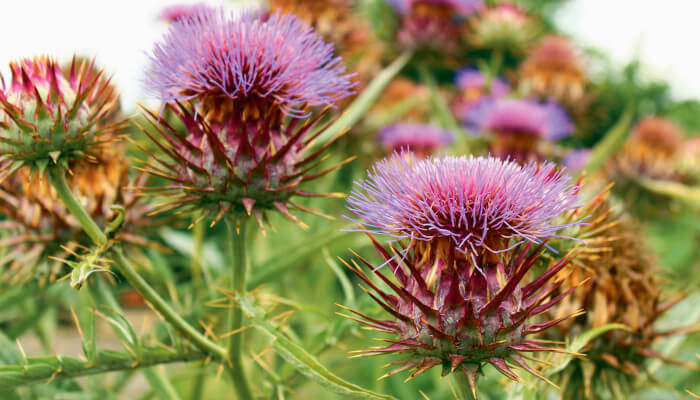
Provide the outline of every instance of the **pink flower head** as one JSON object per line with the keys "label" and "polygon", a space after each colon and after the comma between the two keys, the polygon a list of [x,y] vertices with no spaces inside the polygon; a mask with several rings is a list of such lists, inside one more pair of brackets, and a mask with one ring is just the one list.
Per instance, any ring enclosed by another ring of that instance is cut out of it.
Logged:
{"label": "pink flower head", "polygon": [[571,171],[578,171],[584,168],[591,158],[592,152],[590,149],[581,149],[579,150],[573,150],[566,154],[562,159],[561,164]]}
{"label": "pink flower head", "polygon": [[431,154],[437,150],[449,146],[454,140],[454,132],[444,130],[431,125],[424,124],[402,123],[389,126],[381,130],[379,137],[380,142],[387,148],[394,150],[409,148],[415,153],[424,156]]}
{"label": "pink flower head", "polygon": [[200,13],[172,24],[163,41],[154,46],[146,86],[153,96],[164,102],[191,100],[198,103],[200,111],[218,120],[233,112],[246,116],[245,120],[265,118],[272,111],[278,110],[291,117],[305,117],[309,115],[308,107],[329,106],[352,93],[353,84],[341,59],[333,55],[333,45],[325,43],[313,30],[295,17],[278,13],[263,17],[261,13],[228,11],[220,8],[214,12]]}
{"label": "pink flower head", "polygon": [[208,12],[214,12],[216,9],[204,3],[196,3],[192,4],[177,4],[166,7],[160,13],[158,19],[171,23],[178,21],[185,18],[190,18],[198,14]]}
{"label": "pink flower head", "polygon": [[395,9],[402,14],[409,14],[413,12],[422,5],[429,7],[433,7],[446,8],[454,12],[456,16],[463,17],[468,17],[482,10],[484,6],[483,2],[480,0],[390,0]]}
{"label": "pink flower head", "polygon": [[464,68],[457,72],[456,81],[457,87],[461,90],[461,95],[454,104],[455,114],[464,122],[469,122],[469,116],[472,109],[478,109],[484,106],[484,103],[489,103],[496,99],[509,95],[510,87],[508,83],[500,78],[493,78],[490,83],[487,76],[478,70],[473,68]]}
{"label": "pink flower head", "polygon": [[519,165],[511,161],[503,161],[494,157],[448,156],[418,160],[409,152],[402,152],[375,164],[366,180],[358,182],[348,199],[348,210],[355,215],[354,220],[363,226],[363,231],[404,240],[434,243],[437,249],[449,247],[463,254],[501,253],[524,241],[537,243],[549,237],[557,237],[557,232],[568,225],[560,225],[556,220],[563,212],[575,208],[578,200],[578,187],[569,183],[570,177],[552,163]]}
{"label": "pink flower head", "polygon": [[573,128],[571,121],[564,109],[554,102],[543,104],[530,100],[510,99],[502,99],[494,102],[487,110],[482,110],[483,114],[481,125],[482,130],[492,132],[504,134],[527,134],[546,140],[555,140],[571,135]]}

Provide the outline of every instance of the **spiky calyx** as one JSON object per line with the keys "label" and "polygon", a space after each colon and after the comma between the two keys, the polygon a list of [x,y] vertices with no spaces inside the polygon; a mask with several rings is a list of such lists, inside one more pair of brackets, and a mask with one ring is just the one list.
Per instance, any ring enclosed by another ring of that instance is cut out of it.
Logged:
{"label": "spiky calyx", "polygon": [[536,248],[531,244],[520,246],[484,274],[480,269],[461,266],[449,259],[437,257],[429,264],[425,264],[426,255],[416,250],[392,249],[395,254],[405,254],[401,256],[392,255],[373,239],[375,246],[386,262],[386,267],[392,271],[395,279],[390,279],[360,256],[355,255],[380,278],[394,293],[389,293],[381,289],[354,262],[350,267],[369,288],[365,290],[384,310],[393,316],[392,320],[376,319],[353,310],[347,309],[360,317],[359,321],[373,329],[394,336],[386,340],[390,345],[359,352],[361,356],[396,354],[406,357],[389,365],[396,367],[384,376],[388,376],[407,370],[413,370],[412,378],[437,366],[442,366],[445,375],[459,368],[467,372],[470,384],[476,381],[476,374],[489,363],[508,378],[518,381],[518,376],[509,366],[516,365],[541,378],[547,380],[524,361],[530,353],[561,351],[544,346],[548,343],[531,337],[557,324],[567,317],[535,323],[530,318],[544,313],[564,298],[572,289],[558,296],[552,296],[562,285],[552,278],[570,261],[571,255],[562,259],[543,274],[527,282],[528,272],[541,256],[542,245]]}
{"label": "spiky calyx", "polygon": [[25,165],[42,172],[50,165],[57,164],[67,168],[73,160],[93,160],[96,146],[115,140],[115,132],[123,123],[108,117],[119,104],[118,96],[102,71],[97,70],[93,64],[74,59],[68,71],[63,72],[55,60],[45,56],[32,59],[23,59],[10,65],[12,76],[9,86],[3,85],[0,95],[0,157],[0,182]]}
{"label": "spiky calyx", "polygon": [[585,93],[585,86],[588,80],[583,59],[578,48],[567,38],[560,36],[551,35],[543,37],[536,47],[531,50],[529,55],[520,68],[520,82],[525,90],[543,98],[554,99],[568,105],[581,101]]}
{"label": "spiky calyx", "polygon": [[279,125],[269,116],[253,121],[244,121],[236,114],[231,114],[224,125],[206,123],[206,119],[196,116],[192,105],[178,104],[166,105],[168,112],[172,112],[184,127],[183,133],[165,120],[147,110],[152,128],[158,133],[142,129],[162,151],[164,155],[156,155],[149,152],[150,160],[141,170],[168,180],[171,184],[164,187],[141,187],[140,191],[167,197],[156,212],[176,211],[180,213],[195,210],[203,210],[196,222],[213,216],[212,226],[227,214],[254,215],[263,230],[266,211],[274,210],[298,225],[306,227],[289,209],[289,205],[301,211],[323,215],[292,200],[293,196],[312,197],[338,197],[343,195],[310,193],[302,191],[300,187],[303,183],[327,174],[353,159],[320,171],[314,170],[325,158],[320,156],[335,140],[330,141],[317,149],[310,151],[315,138],[323,132],[322,128],[311,134],[322,114],[303,123],[298,119],[291,119],[289,123]]}
{"label": "spiky calyx", "polygon": [[[663,332],[653,328],[656,320],[683,296],[669,302],[664,302],[660,282],[660,272],[639,235],[640,228],[636,222],[612,208],[609,198],[609,187],[595,196],[581,208],[570,213],[566,218],[576,218],[575,213],[585,213],[590,215],[589,224],[570,228],[566,234],[585,240],[586,245],[561,273],[562,284],[561,291],[567,290],[584,279],[588,279],[588,283],[579,288],[552,309],[551,318],[557,318],[579,309],[585,309],[587,314],[563,322],[558,326],[560,334],[566,337],[574,337],[583,332],[612,323],[625,324],[629,330],[615,330],[593,340],[584,350],[587,359],[575,360],[555,378],[563,385],[564,398],[579,399],[596,399],[602,393],[628,393],[632,390],[631,385],[646,369],[647,362],[651,357],[678,364],[682,363],[667,359],[654,351],[652,345],[671,335],[689,332],[694,328]],[[562,337],[550,330],[549,337],[557,339]]]}

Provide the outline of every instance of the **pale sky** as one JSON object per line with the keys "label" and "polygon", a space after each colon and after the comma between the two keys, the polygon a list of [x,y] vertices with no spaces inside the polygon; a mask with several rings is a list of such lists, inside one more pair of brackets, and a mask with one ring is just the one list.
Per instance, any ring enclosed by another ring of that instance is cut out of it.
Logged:
{"label": "pale sky", "polygon": [[[135,102],[144,100],[140,81],[147,63],[146,54],[166,30],[166,24],[155,19],[165,5],[176,3],[192,3],[187,0],[32,0],[13,1],[4,0],[0,6],[0,14],[4,16],[0,28],[0,72],[8,74],[7,64],[10,60],[48,52],[66,61],[75,53],[97,57],[97,62],[113,75],[123,94],[123,107],[131,110]],[[700,98],[700,55],[690,38],[700,38],[700,24],[696,21],[700,12],[700,1],[693,0],[573,0],[560,14],[557,19],[560,27],[583,44],[597,47],[609,54],[620,65],[638,54],[652,76],[669,78],[675,95],[679,98]],[[205,0],[212,5],[224,4],[225,0]]]}

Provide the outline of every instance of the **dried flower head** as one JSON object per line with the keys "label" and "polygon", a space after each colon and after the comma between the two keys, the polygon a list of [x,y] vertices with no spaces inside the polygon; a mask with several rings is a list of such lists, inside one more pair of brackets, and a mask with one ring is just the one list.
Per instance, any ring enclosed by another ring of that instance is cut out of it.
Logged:
{"label": "dried flower head", "polygon": [[564,227],[553,221],[563,212],[576,207],[578,187],[569,183],[570,177],[550,163],[540,165],[533,163],[524,166],[490,157],[455,157],[447,156],[418,160],[410,153],[399,153],[374,165],[367,180],[358,182],[348,199],[349,209],[366,232],[383,235],[411,242],[410,247],[424,248],[427,264],[437,257],[454,260],[467,268],[483,269],[489,266],[476,264],[481,254],[492,254],[486,259],[495,260],[497,255],[525,242],[538,243],[550,237]]}
{"label": "dried flower head", "polygon": [[428,124],[401,123],[385,127],[379,134],[379,139],[383,146],[391,152],[403,149],[410,149],[418,158],[424,158],[438,150],[449,146],[454,140],[455,136],[453,132],[444,130]]}
{"label": "dried flower head", "polygon": [[460,36],[460,22],[470,16],[480,11],[483,7],[483,2],[479,0],[391,0],[392,4],[401,17],[401,26],[398,33],[398,40],[401,45],[408,47],[422,47],[451,52],[457,50],[457,46]]}
{"label": "dried flower head", "polygon": [[154,46],[146,86],[155,97],[167,103],[189,100],[198,105],[198,111],[210,122],[221,122],[231,114],[236,114],[245,122],[269,118],[278,123],[284,115],[298,118],[309,116],[309,107],[328,106],[350,94],[353,86],[341,60],[333,55],[333,46],[324,42],[317,34],[294,16],[277,13],[264,17],[256,13],[227,11],[221,8],[214,12],[201,13],[191,18],[172,24],[163,41]]}
{"label": "dried flower head", "polygon": [[508,99],[499,99],[470,109],[467,115],[468,124],[477,128],[478,132],[495,134],[496,138],[490,145],[490,150],[494,155],[504,158],[508,157],[521,162],[543,159],[538,148],[540,141],[553,141],[570,135],[573,129],[573,125],[565,110],[556,103],[550,101],[544,105],[532,100]]}
{"label": "dried flower head", "polygon": [[0,94],[0,136],[2,140],[0,147],[0,182],[25,165],[42,171],[50,164],[66,166],[73,160],[95,158],[92,154],[95,147],[115,139],[114,131],[120,128],[121,122],[107,118],[118,105],[118,97],[108,80],[103,79],[103,72],[95,70],[94,64],[74,61],[67,73],[62,72],[57,62],[45,56],[10,63],[12,78],[7,87],[3,79]]}
{"label": "dried flower head", "polygon": [[582,99],[587,78],[583,59],[578,49],[569,39],[559,36],[551,35],[543,38],[536,47],[532,50],[520,69],[521,84],[527,89],[544,98],[551,98],[567,104],[575,103]]}
{"label": "dried flower head", "polygon": [[470,129],[479,129],[470,123],[469,118],[473,111],[471,110],[483,110],[489,106],[494,100],[507,96],[510,91],[510,87],[508,83],[500,78],[490,78],[485,74],[474,68],[465,68],[458,71],[456,77],[456,84],[460,94],[457,98],[453,107],[457,117],[467,124]]}
{"label": "dried flower head", "polygon": [[[552,309],[551,318],[557,318],[583,308],[587,314],[563,322],[558,326],[562,334],[569,337],[612,323],[619,323],[627,326],[628,330],[614,330],[592,341],[583,351],[588,355],[585,359],[575,360],[556,377],[563,384],[563,397],[574,399],[596,399],[600,393],[615,393],[616,386],[628,394],[633,390],[630,384],[646,370],[647,359],[652,358],[683,365],[677,361],[667,359],[654,351],[652,345],[671,335],[686,333],[693,329],[682,329],[675,331],[661,332],[654,328],[654,322],[682,297],[667,303],[663,303],[658,270],[646,244],[639,238],[640,225],[610,205],[609,187],[599,193],[579,209],[571,211],[564,216],[564,220],[575,220],[581,212],[590,215],[589,224],[567,228],[565,234],[585,240],[585,247],[561,273],[563,285],[560,291],[564,292],[588,278],[588,283],[579,288]],[[572,242],[567,242],[563,249],[567,249]]]}
{"label": "dried flower head", "polygon": [[472,21],[471,30],[467,36],[474,45],[484,48],[504,50],[515,52],[520,52],[525,49],[537,34],[537,26],[533,18],[524,11],[514,4],[505,2],[483,11],[479,16]]}

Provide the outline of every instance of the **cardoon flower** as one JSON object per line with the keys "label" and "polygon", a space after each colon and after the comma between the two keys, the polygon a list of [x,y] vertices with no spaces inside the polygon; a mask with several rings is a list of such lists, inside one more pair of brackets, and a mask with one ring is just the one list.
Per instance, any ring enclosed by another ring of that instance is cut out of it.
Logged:
{"label": "cardoon flower", "polygon": [[460,21],[480,11],[483,7],[483,2],[479,0],[391,0],[392,4],[401,17],[401,25],[398,35],[398,40],[401,45],[408,47],[422,47],[447,51],[455,51],[460,37]]}
{"label": "cardoon flower", "polygon": [[528,282],[524,277],[541,256],[543,244],[536,248],[535,243],[547,238],[565,225],[554,225],[551,220],[575,206],[577,188],[568,184],[569,177],[556,170],[551,164],[522,166],[494,158],[452,157],[418,160],[407,152],[376,164],[367,181],[361,182],[349,198],[349,210],[356,215],[365,232],[392,236],[398,240],[388,251],[372,239],[395,279],[388,279],[381,269],[356,256],[390,288],[391,294],[377,286],[356,264],[351,268],[368,286],[367,293],[395,318],[391,320],[376,319],[355,311],[370,328],[393,335],[388,346],[363,351],[361,355],[399,354],[406,357],[391,364],[394,368],[386,376],[413,369],[412,378],[436,366],[442,366],[444,375],[457,370],[464,371],[474,392],[477,376],[486,364],[491,364],[507,377],[517,381],[518,377],[510,366],[516,365],[537,376],[542,377],[523,360],[526,353],[552,351],[541,341],[529,337],[559,323],[561,318],[530,323],[532,317],[542,314],[566,295],[551,296],[561,286],[550,281],[571,259],[566,256],[540,276]]}
{"label": "cardoon flower", "polygon": [[479,17],[474,19],[471,25],[471,31],[468,35],[472,43],[479,47],[517,52],[520,52],[525,49],[537,33],[537,27],[533,18],[514,4],[510,3],[500,3],[495,6],[487,9],[482,12]]}
{"label": "cardoon flower", "polygon": [[525,242],[539,243],[553,235],[565,226],[553,222],[561,213],[576,207],[578,187],[569,183],[570,177],[550,163],[539,165],[532,162],[525,166],[491,157],[454,157],[448,156],[418,160],[410,153],[400,153],[377,163],[369,173],[368,179],[357,183],[348,199],[349,209],[366,232],[408,241],[426,255],[426,265],[433,266],[432,261],[436,257],[468,268],[474,267],[485,271],[482,256],[486,256],[486,261],[498,259],[497,255]]}
{"label": "cardoon flower", "polygon": [[275,209],[298,224],[303,225],[288,209],[288,203],[303,211],[316,212],[290,200],[292,196],[321,196],[301,191],[300,184],[329,172],[337,167],[318,172],[311,172],[320,162],[319,157],[331,142],[308,154],[315,138],[323,129],[312,136],[310,132],[321,115],[304,122],[314,106],[332,106],[333,102],[348,95],[352,87],[341,60],[333,56],[332,46],[323,42],[314,31],[292,16],[277,14],[263,17],[250,13],[239,14],[218,10],[173,24],[163,42],[155,46],[147,85],[157,97],[168,103],[166,107],[178,118],[184,127],[184,133],[152,113],[152,125],[163,139],[159,140],[147,132],[171,160],[154,157],[154,163],[145,168],[148,172],[171,181],[172,185],[154,191],[171,197],[161,210],[205,209],[200,218],[215,215],[214,223],[230,212],[253,214],[262,225],[264,211]]}
{"label": "cardoon flower", "polygon": [[567,104],[575,103],[582,99],[587,78],[583,60],[578,49],[568,38],[551,35],[543,38],[539,43],[530,53],[528,57],[523,63],[520,71],[521,83],[526,89],[543,98],[551,98]]}
{"label": "cardoon flower", "polygon": [[194,4],[177,4],[166,7],[160,13],[158,18],[166,22],[172,23],[185,18],[190,18],[200,13],[213,11],[215,9],[205,3],[196,3]]}
{"label": "cardoon flower", "polygon": [[0,182],[25,165],[43,172],[47,166],[55,164],[65,166],[75,160],[91,160],[96,146],[114,140],[114,132],[122,124],[107,118],[118,105],[118,97],[101,72],[96,70],[93,64],[73,62],[69,70],[65,74],[53,59],[45,56],[11,63],[12,79],[7,86],[3,80],[0,95],[0,136],[2,140],[0,147]]}
{"label": "cardoon flower", "polygon": [[431,125],[423,124],[402,123],[386,127],[379,132],[379,139],[383,146],[390,151],[394,151],[409,148],[418,158],[424,158],[438,150],[449,146],[454,140],[454,132],[444,130]]}
{"label": "cardoon flower", "polygon": [[478,70],[473,68],[464,68],[457,72],[456,79],[456,84],[460,93],[454,105],[455,114],[464,122],[470,122],[467,120],[470,115],[472,109],[482,109],[496,99],[504,97],[509,94],[510,90],[509,84],[501,78],[490,78]]}
{"label": "cardoon flower", "polygon": [[[660,272],[639,233],[641,228],[636,222],[611,206],[609,199],[609,190],[605,189],[579,209],[568,212],[562,220],[576,220],[582,213],[590,215],[589,224],[570,227],[561,233],[585,240],[585,250],[580,252],[560,274],[563,284],[559,292],[564,293],[584,279],[589,279],[587,284],[579,288],[553,308],[550,317],[557,318],[583,308],[586,314],[565,321],[557,327],[563,335],[570,338],[586,331],[612,323],[624,324],[628,329],[611,331],[592,341],[584,350],[587,358],[574,360],[555,378],[562,383],[563,397],[571,399],[595,399],[601,393],[614,393],[617,387],[625,393],[632,393],[634,380],[645,371],[649,360],[654,358],[680,365],[684,364],[664,357],[654,351],[652,346],[672,335],[692,332],[693,328],[662,332],[654,328],[654,322],[683,297],[665,303],[662,299]],[[571,242],[566,242],[560,250],[569,250]],[[552,330],[547,332],[551,338],[560,339]]]}
{"label": "cardoon flower", "polygon": [[540,141],[553,141],[570,135],[574,127],[565,110],[553,101],[543,104],[531,100],[511,99],[500,99],[471,109],[467,115],[468,125],[476,127],[478,132],[495,134],[496,138],[490,145],[490,151],[496,156],[503,158],[509,157],[520,162],[525,162],[531,160],[539,160],[543,158],[538,148]]}
{"label": "cardoon flower", "polygon": [[585,167],[591,158],[592,152],[590,149],[581,149],[577,150],[572,150],[567,153],[561,160],[561,164],[565,167],[570,171],[579,171]]}

